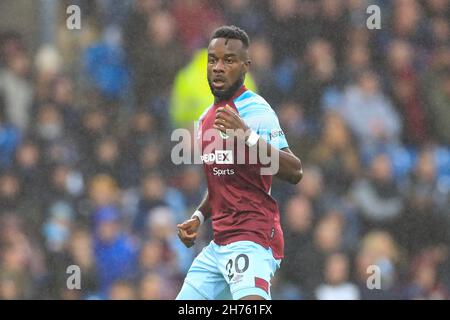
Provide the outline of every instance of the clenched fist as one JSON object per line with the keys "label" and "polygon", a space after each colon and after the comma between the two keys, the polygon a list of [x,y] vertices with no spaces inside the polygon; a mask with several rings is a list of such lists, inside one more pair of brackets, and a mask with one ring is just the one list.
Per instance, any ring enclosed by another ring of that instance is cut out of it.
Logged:
{"label": "clenched fist", "polygon": [[197,236],[197,232],[200,225],[200,222],[198,218],[194,217],[182,223],[177,225],[178,231],[178,235],[180,239],[187,248],[192,247],[195,243],[196,238]]}

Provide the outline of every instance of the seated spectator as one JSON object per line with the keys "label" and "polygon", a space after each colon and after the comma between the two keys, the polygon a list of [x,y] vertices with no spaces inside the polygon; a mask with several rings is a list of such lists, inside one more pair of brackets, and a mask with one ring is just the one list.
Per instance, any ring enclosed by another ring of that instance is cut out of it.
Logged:
{"label": "seated spectator", "polygon": [[176,230],[176,223],[174,214],[169,207],[160,206],[154,208],[150,211],[147,219],[145,223],[146,228],[144,237],[148,239],[153,239],[161,242],[164,248],[162,261],[168,266],[169,275],[172,279],[181,273],[185,273],[187,272],[194,257],[194,252],[183,245],[179,240]]}
{"label": "seated spectator", "polygon": [[122,181],[122,177],[124,173],[122,169],[124,166],[120,156],[118,140],[112,136],[106,136],[98,141],[95,146],[95,152],[93,161],[91,162],[82,163],[84,176],[91,177],[97,174],[103,174],[111,176],[115,181],[120,182]]}
{"label": "seated spectator", "polygon": [[403,272],[405,262],[402,258],[400,248],[389,233],[382,231],[372,231],[364,236],[360,242],[360,247],[355,259],[355,271],[356,281],[360,290],[362,300],[395,299],[400,299],[400,288],[399,279]]}
{"label": "seated spectator", "polygon": [[390,44],[388,51],[389,75],[389,87],[395,104],[403,122],[403,132],[402,137],[404,142],[408,144],[416,144],[423,143],[428,141],[428,130],[425,106],[419,83],[419,76],[414,65],[414,53],[413,48],[408,42],[397,39]]}
{"label": "seated spectator", "polygon": [[349,281],[349,258],[343,253],[333,253],[326,258],[324,274],[324,282],[317,287],[315,291],[316,300],[360,300],[360,295],[359,290],[356,285]]}
{"label": "seated spectator", "polygon": [[[81,297],[79,298],[88,299],[98,293],[99,279],[97,272],[94,249],[93,235],[86,229],[74,229],[71,234],[71,238],[67,250],[69,261],[69,265],[78,265],[82,271],[82,278]],[[65,281],[67,277],[67,273],[66,272],[64,276]]]}
{"label": "seated spectator", "polygon": [[[323,280],[323,275],[322,271],[324,266],[326,256],[334,251],[342,249],[343,231],[343,217],[335,214],[330,214],[320,219],[313,231],[313,238],[312,242],[306,242],[301,254],[301,259],[302,261],[300,265],[296,265],[301,273],[298,274],[303,284],[301,295],[302,298],[307,299],[314,299],[314,290]],[[296,246],[293,242],[291,245]]]}
{"label": "seated spectator", "polygon": [[95,155],[95,145],[101,138],[109,133],[109,128],[111,124],[110,118],[106,112],[100,108],[95,107],[85,110],[82,116],[81,128],[79,128],[79,134],[77,137],[77,143],[79,150],[80,156],[80,161],[85,162],[89,162],[93,161],[93,155]]}
{"label": "seated spectator", "polygon": [[357,180],[352,187],[351,194],[354,203],[359,211],[362,222],[362,230],[363,234],[371,230],[379,228],[392,231],[398,226],[398,222],[404,210],[404,202],[399,188],[393,179],[391,164],[390,160],[385,154],[380,154],[373,159],[369,169],[368,176]]}
{"label": "seated spectator", "polygon": [[427,252],[413,260],[411,266],[411,284],[405,289],[404,298],[411,300],[447,300],[450,298],[450,294],[438,277],[437,268],[438,264],[431,252]]}
{"label": "seated spectator", "polygon": [[319,166],[321,170],[328,187],[328,191],[334,192],[339,196],[346,194],[352,183],[358,175],[360,171],[360,166],[358,150],[355,149],[352,137],[343,120],[338,114],[332,113],[326,113],[323,119],[324,124],[320,139],[318,143],[311,152],[309,161]]}
{"label": "seated spectator", "polygon": [[48,216],[42,228],[42,232],[44,237],[46,246],[46,250],[51,253],[56,253],[60,252],[67,247],[70,238],[71,230],[73,226],[74,216],[73,208],[67,203],[61,201],[53,204],[49,209]]}
{"label": "seated spectator", "polygon": [[3,245],[1,257],[0,272],[0,294],[2,299],[30,299],[34,296],[32,291],[34,288],[30,273],[27,271],[26,262],[23,250],[16,246],[12,245]]}
{"label": "seated spectator", "polygon": [[[89,190],[90,206],[94,211],[104,207],[118,207],[120,203],[120,191],[115,180],[111,176],[107,175],[102,175],[100,174],[93,177],[90,181],[89,186]],[[90,212],[85,214],[92,214]]]}
{"label": "seated spectator", "polygon": [[133,284],[127,281],[123,280],[118,280],[112,284],[110,289],[109,290],[107,298],[109,300],[136,300],[137,296],[136,290]]}
{"label": "seated spectator", "polygon": [[309,298],[307,295],[309,276],[312,271],[310,270],[305,257],[312,248],[313,232],[314,211],[312,211],[311,204],[307,198],[303,196],[299,196],[290,199],[287,204],[285,211],[285,216],[282,220],[284,226],[285,248],[285,258],[283,261],[283,268],[279,269],[282,282],[278,284],[282,289],[289,284],[293,285],[296,289],[294,294],[294,298],[301,299]]}
{"label": "seated spectator", "polygon": [[41,291],[39,285],[39,281],[45,276],[45,263],[43,253],[35,238],[28,235],[27,230],[26,220],[13,213],[0,218],[0,289],[5,296],[14,299],[35,299],[40,297]]}
{"label": "seated spectator", "polygon": [[315,139],[317,132],[315,124],[311,122],[305,117],[304,106],[298,102],[286,100],[288,101],[282,101],[278,107],[278,114],[281,126],[290,144],[290,149],[297,154],[307,154],[313,147],[313,143]]}
{"label": "seated spectator", "polygon": [[172,299],[174,298],[173,294],[170,296],[164,293],[168,291],[175,291],[166,286],[165,286],[163,281],[157,274],[153,273],[149,273],[143,277],[139,283],[139,299],[144,300],[157,300]]}
{"label": "seated spectator", "polygon": [[12,166],[15,152],[21,141],[21,134],[18,128],[11,124],[7,122],[5,117],[3,104],[4,100],[0,94],[0,170],[8,169]]}
{"label": "seated spectator", "polygon": [[168,127],[168,108],[171,86],[178,71],[182,66],[185,61],[185,52],[177,37],[180,34],[174,18],[169,12],[157,10],[151,13],[150,18],[146,27],[146,41],[142,43],[139,47],[135,48],[136,54],[134,64],[134,87],[137,104],[153,114],[163,127]]}
{"label": "seated spectator", "polygon": [[30,65],[30,59],[27,53],[21,36],[11,34],[10,36],[6,36],[1,45],[1,54],[4,61],[4,65],[0,70],[0,92],[4,100],[4,107],[3,114],[5,118],[4,121],[10,124],[24,132],[29,128],[33,95],[33,85],[29,78],[31,70]]}
{"label": "seated spectator", "polygon": [[98,42],[93,44],[87,48],[83,55],[83,62],[87,77],[105,100],[110,101],[124,97],[127,89],[130,83],[130,72],[126,60],[125,52],[123,52],[121,34],[117,29],[109,28],[104,31],[102,39]]}
{"label": "seated spectator", "polygon": [[273,51],[270,43],[263,38],[253,40],[250,49],[250,55],[252,58],[251,72],[259,89],[260,94],[277,110],[282,94],[280,89],[276,80],[276,75],[273,69]]}
{"label": "seated spectator", "polygon": [[161,127],[156,120],[156,118],[150,113],[143,111],[138,111],[126,124],[125,136],[121,139],[120,144],[121,156],[123,159],[124,165],[123,169],[125,173],[122,177],[124,188],[134,188],[138,187],[141,177],[139,163],[139,156],[148,144],[149,145],[153,141],[159,141]]}
{"label": "seated spectator", "polygon": [[198,166],[188,166],[181,174],[180,183],[178,188],[181,192],[183,196],[187,211],[186,213],[190,212],[194,212],[198,205],[202,200],[204,193],[205,187],[203,179],[203,173]]}
{"label": "seated spectator", "polygon": [[180,190],[167,186],[167,183],[161,174],[154,172],[150,172],[141,179],[142,183],[140,192],[136,194],[137,198],[137,206],[136,211],[133,215],[133,231],[139,233],[145,230],[145,222],[147,219],[150,210],[159,206],[168,206],[174,215],[177,223],[184,221],[186,217],[186,212],[185,201]]}
{"label": "seated spectator", "polygon": [[29,236],[37,236],[40,232],[40,226],[43,220],[42,205],[41,199],[28,197],[24,193],[24,185],[18,174],[12,171],[6,171],[0,174],[0,217],[12,214],[23,220],[29,231]]}
{"label": "seated spectator", "polygon": [[46,173],[43,164],[42,153],[39,145],[32,139],[25,139],[16,151],[13,169],[18,175],[23,184],[23,189],[24,196],[32,198],[37,198],[41,195],[45,185],[46,185]]}
{"label": "seated spectator", "polygon": [[356,137],[364,156],[371,155],[378,150],[400,143],[402,124],[398,114],[391,102],[381,89],[378,77],[373,71],[368,70],[361,73],[356,83],[347,87],[340,107],[338,111]]}
{"label": "seated spectator", "polygon": [[297,76],[294,95],[301,103],[304,107],[304,115],[307,120],[315,125],[319,124],[321,113],[321,98],[327,88],[335,86],[337,79],[337,66],[335,52],[330,42],[322,38],[317,38],[308,43],[304,59],[296,75]]}
{"label": "seated spectator", "polygon": [[439,142],[445,145],[450,145],[450,130],[448,124],[450,120],[450,112],[448,107],[450,104],[450,67],[442,71],[437,78],[436,85],[432,87],[431,91],[429,94],[429,105],[428,109],[430,114],[435,136]]}
{"label": "seated spectator", "polygon": [[425,249],[441,246],[449,242],[450,228],[447,211],[448,207],[448,195],[442,192],[438,184],[436,168],[435,153],[429,149],[423,149],[420,154],[415,169],[411,173],[405,191],[406,209],[401,221],[397,227],[399,240],[412,257],[419,253]]}
{"label": "seated spectator", "polygon": [[134,240],[124,230],[122,222],[120,218],[119,213],[116,209],[109,207],[104,207],[95,213],[93,218],[95,227],[94,232],[94,246],[95,258],[99,279],[100,293],[107,294],[117,280],[132,279],[136,276],[138,247]]}
{"label": "seated spectator", "polygon": [[326,189],[325,190],[326,186],[321,169],[319,167],[311,166],[305,166],[304,171],[304,176],[301,183],[297,185],[297,194],[306,197],[309,201],[312,207],[314,213],[313,217],[313,221],[317,221],[324,215],[327,205],[331,205],[332,197]]}

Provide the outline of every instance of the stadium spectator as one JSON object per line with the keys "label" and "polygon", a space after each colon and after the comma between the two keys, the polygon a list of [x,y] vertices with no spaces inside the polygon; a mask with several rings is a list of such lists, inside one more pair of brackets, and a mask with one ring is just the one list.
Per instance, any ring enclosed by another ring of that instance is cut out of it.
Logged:
{"label": "stadium spectator", "polygon": [[33,85],[29,78],[31,62],[22,40],[18,35],[11,34],[4,36],[4,41],[1,46],[1,55],[5,65],[0,70],[0,92],[3,97],[5,105],[3,110],[6,122],[10,123],[22,130],[26,130],[30,122],[33,94]]}
{"label": "stadium spectator", "polygon": [[323,115],[323,122],[321,135],[319,141],[311,151],[309,162],[313,163],[319,166],[323,175],[323,179],[327,182],[328,190],[336,193],[340,196],[348,192],[352,182],[359,176],[360,168],[360,163],[358,151],[355,147],[352,137],[345,123],[339,114],[331,113],[327,113]]}
{"label": "stadium spectator", "polygon": [[310,203],[306,197],[300,196],[289,200],[285,209],[285,215],[283,218],[283,223],[286,247],[285,248],[286,257],[283,263],[283,268],[280,273],[282,282],[277,286],[286,286],[290,283],[296,289],[295,296],[296,299],[309,297],[311,287],[308,286],[308,276],[310,264],[307,263],[305,256],[312,247],[313,233],[314,212],[311,207]]}
{"label": "stadium spectator", "polygon": [[411,256],[415,256],[425,249],[427,249],[443,246],[449,241],[449,227],[448,216],[445,212],[448,208],[448,195],[442,193],[437,183],[437,172],[435,157],[434,153],[428,149],[424,149],[420,154],[415,168],[410,177],[409,182],[406,188],[405,202],[407,206],[398,227],[399,230],[398,235],[402,245],[408,252]]}
{"label": "stadium spectator", "polygon": [[404,294],[405,294],[404,298],[412,300],[422,300],[426,299],[431,300],[448,300],[450,297],[450,293],[439,280],[437,276],[437,262],[431,252],[427,252],[413,260],[411,267],[411,274],[412,282],[405,290]]}
{"label": "stadium spectator", "polygon": [[388,59],[389,67],[388,71],[390,75],[389,86],[392,90],[391,94],[396,105],[398,113],[404,118],[403,139],[407,144],[415,144],[427,142],[428,138],[428,132],[424,102],[420,91],[419,80],[417,72],[413,66],[414,65],[412,47],[408,42],[400,40],[394,40],[390,45],[388,51]]}
{"label": "stadium spectator", "polygon": [[[67,252],[68,258],[67,265],[74,265],[79,266],[82,271],[83,280],[81,291],[81,298],[85,300],[98,294],[99,286],[99,279],[96,266],[96,262],[94,252],[94,247],[93,236],[88,229],[80,228],[72,230]],[[65,273],[63,283],[66,288],[66,281],[67,273]]]}
{"label": "stadium spectator", "polygon": [[393,179],[390,159],[385,154],[380,154],[374,158],[370,166],[368,176],[359,180],[352,186],[351,193],[354,202],[360,213],[363,233],[364,235],[368,230],[380,228],[391,231],[395,229],[404,209],[404,201],[401,195],[399,188]]}
{"label": "stadium spectator", "polygon": [[137,103],[143,110],[148,110],[157,118],[164,123],[168,123],[168,118],[167,107],[170,95],[170,86],[177,72],[184,63],[184,51],[177,38],[179,31],[176,27],[176,20],[167,12],[162,11],[152,12],[147,28],[147,39],[142,46],[136,48],[135,69],[133,70]]}
{"label": "stadium spectator", "polygon": [[[171,288],[163,285],[165,284],[157,274],[149,273],[139,282],[139,298],[143,300],[156,300],[169,299],[173,298],[173,294]],[[168,295],[167,291],[171,292]]]}
{"label": "stadium spectator", "polygon": [[357,286],[349,281],[349,259],[344,253],[333,253],[326,258],[324,274],[324,282],[317,287],[315,291],[315,295],[318,300],[360,300],[360,294]]}
{"label": "stadium spectator", "polygon": [[8,168],[12,166],[16,149],[19,146],[21,137],[20,130],[13,125],[7,122],[4,113],[4,100],[0,94],[0,169],[3,170]]}
{"label": "stadium spectator", "polygon": [[136,300],[137,296],[136,294],[136,290],[133,284],[127,281],[123,280],[118,280],[112,284],[110,290],[109,288],[108,297],[106,297],[110,300]]}
{"label": "stadium spectator", "polygon": [[99,282],[100,292],[104,294],[108,292],[114,288],[116,281],[127,279],[131,281],[136,277],[138,246],[128,233],[124,229],[123,223],[120,218],[119,213],[116,209],[109,207],[105,207],[94,213],[94,252],[96,261],[97,273],[99,276]]}
{"label": "stadium spectator", "polygon": [[387,148],[397,145],[400,141],[400,137],[402,126],[401,120],[391,101],[383,92],[380,86],[380,81],[377,75],[373,71],[367,70],[360,74],[356,83],[347,87],[344,94],[339,111],[356,138],[364,158],[372,155],[378,150]]}
{"label": "stadium spectator", "polygon": [[390,234],[384,231],[371,231],[364,236],[360,242],[360,247],[355,258],[355,277],[361,293],[361,299],[366,300],[381,299],[388,300],[401,298],[401,285],[399,281],[404,272],[405,262],[402,256],[398,245]]}
{"label": "stadium spectator", "polygon": [[433,125],[438,141],[446,145],[450,145],[450,132],[447,125],[445,125],[450,118],[450,112],[448,106],[450,102],[450,68],[442,71],[436,80],[437,80],[438,85],[433,88],[430,94],[430,102],[429,106],[430,116],[432,117]]}
{"label": "stadium spectator", "polygon": [[308,43],[305,54],[302,58],[300,67],[296,75],[293,94],[297,99],[303,105],[306,119],[316,126],[320,120],[321,102],[321,98],[327,88],[336,84],[337,78],[337,67],[335,53],[329,41],[322,38],[315,38]]}

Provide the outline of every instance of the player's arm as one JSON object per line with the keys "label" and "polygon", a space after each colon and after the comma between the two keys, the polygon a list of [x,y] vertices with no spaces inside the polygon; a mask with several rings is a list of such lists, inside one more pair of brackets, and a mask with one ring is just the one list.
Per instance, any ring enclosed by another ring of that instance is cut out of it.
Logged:
{"label": "player's arm", "polygon": [[234,109],[227,105],[226,107],[217,109],[216,118],[214,127],[222,132],[227,133],[226,130],[238,130],[235,132],[245,132],[244,137],[242,137],[250,147],[262,148],[262,150],[267,150],[266,153],[267,157],[272,157],[274,153],[278,153],[278,158],[279,164],[276,176],[293,184],[297,184],[301,179],[303,175],[302,163],[298,157],[294,155],[289,148],[284,148],[280,150],[268,143],[248,127],[239,115],[234,110]]}
{"label": "player's arm", "polygon": [[273,152],[278,152],[279,162],[279,167],[278,172],[276,176],[281,179],[287,181],[292,184],[297,184],[302,179],[303,175],[303,170],[301,160],[296,156],[293,153],[289,148],[284,148],[279,150],[268,143],[263,139],[259,137],[255,147],[261,148],[265,148],[262,150],[268,150],[267,154],[269,158]]}
{"label": "player's arm", "polygon": [[[281,157],[280,156],[280,169],[277,176],[282,179],[288,181],[293,184],[297,184],[301,180],[303,176],[303,168],[301,160],[296,156],[293,153],[289,148],[283,148],[280,153]],[[262,140],[264,144],[266,142],[262,139],[258,139],[258,143],[260,143],[259,140]],[[282,162],[281,158],[282,156],[284,160]]]}
{"label": "player's arm", "polygon": [[180,239],[185,245],[186,247],[190,247],[194,245],[198,233],[198,229],[203,222],[210,217],[211,213],[211,209],[209,203],[209,195],[207,190],[205,195],[197,210],[194,213],[191,218],[187,220],[182,223],[177,225],[178,231],[178,235]]}
{"label": "player's arm", "polygon": [[[260,137],[257,138],[252,146],[254,148],[262,148],[262,150],[267,150],[266,155],[271,158],[274,153],[278,153],[279,164],[278,171],[276,174],[277,177],[288,182],[292,184],[297,184],[301,180],[303,176],[303,172],[301,160],[296,156],[292,152],[289,148],[284,148],[279,150],[266,141]],[[252,131],[248,130],[245,138],[247,143]]]}
{"label": "player's arm", "polygon": [[207,189],[206,191],[202,201],[199,206],[194,216],[197,217],[200,221],[202,223],[206,220],[211,216],[211,208],[209,202],[209,194]]}

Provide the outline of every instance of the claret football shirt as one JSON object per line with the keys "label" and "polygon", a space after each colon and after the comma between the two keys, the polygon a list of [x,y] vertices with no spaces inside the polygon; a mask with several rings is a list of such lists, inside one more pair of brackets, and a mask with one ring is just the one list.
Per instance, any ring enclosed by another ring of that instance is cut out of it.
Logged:
{"label": "claret football shirt", "polygon": [[207,181],[212,222],[215,242],[220,245],[225,245],[233,242],[247,240],[255,242],[266,248],[271,248],[275,259],[283,258],[283,234],[280,224],[280,215],[277,203],[270,194],[273,175],[261,175],[262,163],[250,161],[249,148],[244,144],[244,158],[238,158],[238,153],[243,151],[238,146],[236,141],[230,143],[229,139],[235,139],[213,128],[217,108],[228,104],[236,111],[247,125],[256,132],[268,143],[279,150],[289,147],[276,115],[270,105],[260,96],[242,86],[232,98],[209,107],[201,116],[199,120],[199,132],[198,137],[201,149],[201,157]]}

